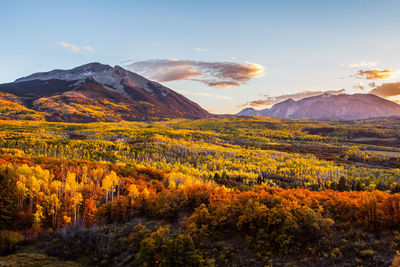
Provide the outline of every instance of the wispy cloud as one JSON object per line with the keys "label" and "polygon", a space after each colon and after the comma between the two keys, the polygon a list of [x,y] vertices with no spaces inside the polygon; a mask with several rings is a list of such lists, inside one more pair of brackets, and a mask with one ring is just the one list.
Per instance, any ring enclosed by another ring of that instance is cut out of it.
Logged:
{"label": "wispy cloud", "polygon": [[383,44],[383,46],[382,47],[386,49],[390,49],[398,47],[393,43],[389,43],[391,42]]}
{"label": "wispy cloud", "polygon": [[233,100],[233,97],[229,96],[219,95],[206,93],[200,92],[192,92],[184,90],[175,89],[175,91],[181,94],[195,96],[208,97],[225,100]]}
{"label": "wispy cloud", "polygon": [[199,48],[194,48],[195,51],[200,52],[206,53],[209,51],[207,49]]}
{"label": "wispy cloud", "polygon": [[209,62],[189,60],[165,59],[154,59],[156,60],[151,60],[135,62],[124,67],[145,76],[148,78],[163,82],[188,79],[201,82],[206,84],[209,86],[218,88],[225,87],[237,87],[253,78],[261,77],[265,72],[265,68],[259,64],[248,62],[243,64],[230,62]]}
{"label": "wispy cloud", "polygon": [[240,83],[239,82],[231,81],[219,81],[203,80],[199,80],[202,82],[207,84],[212,87],[217,88],[235,87],[239,87],[240,85]]}
{"label": "wispy cloud", "polygon": [[157,42],[154,42],[153,45],[154,46],[158,47],[162,45],[161,44]]}
{"label": "wispy cloud", "polygon": [[375,69],[372,69],[368,70],[361,70],[357,73],[351,76],[352,77],[362,79],[372,80],[385,79],[392,77],[392,74],[397,71],[396,70],[390,69],[383,70]]}
{"label": "wispy cloud", "polygon": [[94,52],[94,48],[93,48],[90,46],[85,46],[82,48],[89,52],[93,52],[92,53]]}
{"label": "wispy cloud", "polygon": [[132,59],[126,59],[128,60],[124,60],[119,63],[122,64],[123,64],[123,65],[134,62],[136,60]]}
{"label": "wispy cloud", "polygon": [[237,106],[238,108],[242,108],[250,106],[253,107],[257,107],[273,105],[280,102],[290,99],[290,98],[296,101],[307,97],[317,96],[326,93],[330,94],[335,95],[341,94],[345,92],[345,88],[340,90],[336,90],[314,91],[308,90],[292,94],[288,94],[279,96],[272,96],[266,95],[261,99],[256,100]]}
{"label": "wispy cloud", "polygon": [[58,43],[65,48],[70,50],[71,51],[75,53],[78,53],[84,50],[88,52],[92,53],[94,52],[94,48],[90,46],[84,46],[81,48],[76,45],[72,44],[63,41]]}
{"label": "wispy cloud", "polygon": [[76,52],[76,53],[80,52],[80,48],[78,46],[64,42],[60,42],[59,44],[63,47],[68,49],[72,51],[72,52]]}
{"label": "wispy cloud", "polygon": [[372,68],[378,65],[379,65],[379,63],[372,61],[365,61],[363,60],[358,62],[354,62],[352,63],[347,65],[347,67],[352,68]]}

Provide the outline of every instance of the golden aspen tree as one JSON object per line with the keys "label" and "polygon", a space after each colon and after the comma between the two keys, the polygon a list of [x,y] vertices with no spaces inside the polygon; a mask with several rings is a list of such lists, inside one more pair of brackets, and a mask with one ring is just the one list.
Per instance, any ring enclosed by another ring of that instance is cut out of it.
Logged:
{"label": "golden aspen tree", "polygon": [[83,200],[82,194],[79,192],[80,188],[80,184],[76,181],[76,174],[74,173],[68,172],[67,175],[65,185],[65,190],[67,194],[69,194],[70,199],[72,207],[74,211],[74,227],[76,224],[78,212],[77,211],[79,206]]}
{"label": "golden aspen tree", "polygon": [[51,217],[52,215],[52,226],[55,227],[56,227],[57,222],[56,224],[57,213],[61,206],[61,202],[57,196],[58,195],[54,193],[49,196],[46,197],[46,201],[48,206],[48,213]]}
{"label": "golden aspen tree", "polygon": [[36,205],[36,211],[33,215],[33,225],[37,227],[39,227],[41,226],[41,222],[43,218],[45,218],[43,214],[43,207],[41,205],[37,204]]}
{"label": "golden aspen tree", "polygon": [[16,187],[18,198],[18,208],[22,208],[23,206],[24,199],[28,196],[28,189],[25,185],[25,178],[24,176],[20,176],[19,180],[16,183]]}
{"label": "golden aspen tree", "polygon": [[102,189],[105,191],[106,195],[106,204],[108,201],[108,195],[111,194],[111,201],[113,201],[113,197],[116,186],[119,186],[119,182],[120,180],[119,178],[114,171],[111,171],[110,174],[106,175],[102,182]]}

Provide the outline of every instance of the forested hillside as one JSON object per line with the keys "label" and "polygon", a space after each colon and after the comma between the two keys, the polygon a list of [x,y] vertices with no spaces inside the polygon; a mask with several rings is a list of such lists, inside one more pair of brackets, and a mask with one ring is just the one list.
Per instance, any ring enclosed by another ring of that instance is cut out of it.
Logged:
{"label": "forested hillside", "polygon": [[212,116],[197,104],[191,101],[182,95],[156,82],[147,79],[137,74],[118,66],[113,67],[95,62],[76,67],[69,70],[53,70],[49,72],[36,73],[18,79],[12,83],[0,84],[0,119],[8,120],[29,120],[67,122],[136,121],[143,121],[152,119],[179,118],[208,118]]}
{"label": "forested hillside", "polygon": [[322,121],[257,118],[220,118],[200,120],[172,120],[161,122],[131,122],[76,124],[23,121],[0,121],[0,252],[11,256],[0,258],[0,265],[27,253],[38,253],[44,257],[57,257],[59,261],[73,260],[77,265],[128,266],[250,266],[390,266],[400,245],[400,147],[399,120]]}

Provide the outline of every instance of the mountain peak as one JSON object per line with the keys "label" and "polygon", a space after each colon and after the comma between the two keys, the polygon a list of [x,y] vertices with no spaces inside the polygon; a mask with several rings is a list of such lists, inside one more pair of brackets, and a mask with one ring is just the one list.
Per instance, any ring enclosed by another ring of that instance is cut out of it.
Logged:
{"label": "mountain peak", "polygon": [[105,74],[114,70],[111,66],[103,64],[97,62],[93,62],[76,67],[72,69],[64,70],[60,69],[56,69],[48,72],[43,72],[35,73],[31,75],[17,79],[15,82],[25,82],[35,80],[63,80],[67,81],[82,80],[90,76],[97,75],[107,75]]}
{"label": "mountain peak", "polygon": [[[255,110],[251,112],[251,117],[254,114],[270,117],[285,117],[296,118],[300,117],[311,118],[325,118],[348,119],[360,119],[378,117],[400,116],[400,105],[375,95],[367,94],[358,94],[350,95],[346,94],[334,95],[326,93],[317,96],[309,97],[296,101],[289,99],[276,104],[270,109],[263,110],[259,111]],[[240,115],[248,115],[250,112],[244,110],[238,113]]]}
{"label": "mountain peak", "polygon": [[88,63],[74,68],[71,70],[95,70],[93,71],[108,70],[113,68],[110,65],[104,64],[97,62],[91,62],[93,63]]}
{"label": "mountain peak", "polygon": [[324,93],[320,95],[318,96],[320,97],[329,97],[334,96],[330,93]]}
{"label": "mountain peak", "polygon": [[295,103],[296,101],[291,98],[288,99],[281,102],[279,103],[286,103],[290,104],[291,103]]}
{"label": "mountain peak", "polygon": [[260,115],[258,111],[251,107],[244,109],[238,113],[237,114],[237,115],[242,116],[258,116]]}
{"label": "mountain peak", "polygon": [[14,83],[0,84],[0,91],[15,95],[28,107],[43,113],[47,113],[49,120],[72,122],[105,121],[132,120],[145,120],[149,118],[205,118],[211,115],[198,105],[183,96],[164,86],[123,68],[119,66],[114,67],[96,62],[94,62],[66,70],[57,69],[47,72],[36,73],[16,80]]}

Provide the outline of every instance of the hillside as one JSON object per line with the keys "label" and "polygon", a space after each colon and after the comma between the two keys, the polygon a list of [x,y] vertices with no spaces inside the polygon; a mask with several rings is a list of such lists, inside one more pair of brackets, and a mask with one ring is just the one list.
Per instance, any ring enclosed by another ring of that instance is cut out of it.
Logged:
{"label": "hillside", "polygon": [[[0,85],[0,91],[14,100],[0,101],[0,116],[9,119],[40,120],[68,122],[122,121],[141,121],[151,119],[176,118],[207,118],[211,115],[198,105],[172,90],[158,83],[149,80],[141,76],[117,66],[113,67],[97,63],[91,63],[69,70],[55,70],[43,73],[37,73],[18,79],[14,82]],[[21,116],[21,112],[29,113],[29,116]]]}
{"label": "hillside", "polygon": [[37,121],[0,121],[0,266],[283,266],[389,266],[400,247],[400,142],[399,119],[336,121],[266,118],[229,118],[194,120],[173,120],[149,122],[78,123],[74,124]]}
{"label": "hillside", "polygon": [[246,108],[236,115],[251,116],[281,117],[298,118],[317,118],[352,119],[359,119],[383,117],[400,116],[400,105],[393,102],[372,94],[355,94],[351,95],[345,94],[336,95],[326,94],[321,94],[323,95],[305,98],[297,101],[290,99],[284,101],[276,104],[269,109],[257,110],[250,108]]}

